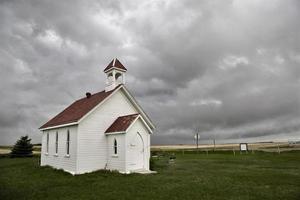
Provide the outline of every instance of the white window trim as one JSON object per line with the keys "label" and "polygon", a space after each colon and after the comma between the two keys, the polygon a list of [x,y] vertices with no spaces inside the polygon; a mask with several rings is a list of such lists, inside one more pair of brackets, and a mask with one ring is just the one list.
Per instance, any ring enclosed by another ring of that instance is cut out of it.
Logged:
{"label": "white window trim", "polygon": [[49,155],[49,132],[47,132],[46,137],[46,150],[45,155]]}
{"label": "white window trim", "polygon": [[112,157],[118,157],[118,143],[116,138],[114,138],[113,143],[113,153]]}
{"label": "white window trim", "polygon": [[68,128],[67,132],[66,147],[66,153],[65,157],[68,158],[70,157],[70,132]]}
{"label": "white window trim", "polygon": [[58,154],[58,131],[56,131],[55,140],[55,152],[54,156],[56,156],[57,158]]}

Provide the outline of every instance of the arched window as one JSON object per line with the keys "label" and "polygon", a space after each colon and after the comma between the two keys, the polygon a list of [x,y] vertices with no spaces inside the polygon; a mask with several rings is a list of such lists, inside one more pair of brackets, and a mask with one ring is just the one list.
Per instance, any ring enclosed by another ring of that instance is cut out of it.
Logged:
{"label": "arched window", "polygon": [[48,155],[49,151],[49,131],[47,134],[46,147],[46,152]]}
{"label": "arched window", "polygon": [[66,154],[69,155],[70,149],[70,132],[71,131],[67,130],[67,134],[66,145]]}
{"label": "arched window", "polygon": [[116,73],[115,78],[118,83],[122,83],[123,82],[123,78],[121,73]]}
{"label": "arched window", "polygon": [[114,147],[113,145],[114,149],[114,154],[117,155],[117,141],[118,140],[114,139]]}
{"label": "arched window", "polygon": [[109,75],[108,73],[107,82],[109,84],[111,84],[113,82],[113,78],[114,78],[112,73],[110,73]]}
{"label": "arched window", "polygon": [[56,131],[56,135],[55,144],[55,153],[57,156],[58,152],[58,131]]}

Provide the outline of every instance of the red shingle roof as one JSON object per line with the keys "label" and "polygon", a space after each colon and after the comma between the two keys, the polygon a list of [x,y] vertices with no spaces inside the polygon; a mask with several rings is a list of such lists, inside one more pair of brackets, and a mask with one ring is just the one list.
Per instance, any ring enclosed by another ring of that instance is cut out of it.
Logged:
{"label": "red shingle roof", "polygon": [[123,65],[118,59],[113,59],[109,64],[104,70],[104,72],[114,67],[119,69],[127,71],[127,70]]}
{"label": "red shingle roof", "polygon": [[107,92],[103,91],[96,93],[92,95],[88,98],[86,97],[78,100],[73,103],[68,107],[60,113],[46,123],[42,126],[39,128],[42,129],[49,127],[55,126],[76,122],[79,120],[96,106],[105,99],[113,92],[118,89],[121,85],[120,85],[113,90]]}
{"label": "red shingle roof", "polygon": [[140,114],[130,114],[132,115],[121,116],[117,118],[105,132],[105,133],[122,132],[127,130],[127,129],[138,116]]}

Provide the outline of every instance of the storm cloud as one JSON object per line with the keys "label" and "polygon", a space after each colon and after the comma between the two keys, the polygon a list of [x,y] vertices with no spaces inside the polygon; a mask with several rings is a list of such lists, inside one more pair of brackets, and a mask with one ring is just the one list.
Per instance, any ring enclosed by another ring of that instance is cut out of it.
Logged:
{"label": "storm cloud", "polygon": [[254,0],[198,1],[167,0],[139,1],[45,1],[0,1],[0,109],[0,144],[12,144],[21,135],[28,134],[36,143],[40,142],[39,127],[75,100],[84,96],[85,92],[96,92],[104,89],[105,77],[102,71],[113,58],[117,57],[127,68],[127,86],[156,124],[157,129],[152,138],[152,144],[169,144],[192,143],[196,129],[200,132],[203,142],[215,139],[223,142],[236,140],[253,141],[300,139],[300,3],[296,0],[281,1],[277,0],[258,1]]}

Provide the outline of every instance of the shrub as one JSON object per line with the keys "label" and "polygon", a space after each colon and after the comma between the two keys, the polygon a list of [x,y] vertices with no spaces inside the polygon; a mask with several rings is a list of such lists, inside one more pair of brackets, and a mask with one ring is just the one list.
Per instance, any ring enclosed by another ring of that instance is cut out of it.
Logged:
{"label": "shrub", "polygon": [[30,141],[32,140],[27,137],[29,136],[21,136],[21,137],[16,143],[13,147],[13,148],[10,154],[11,157],[32,157],[32,154],[33,146]]}

